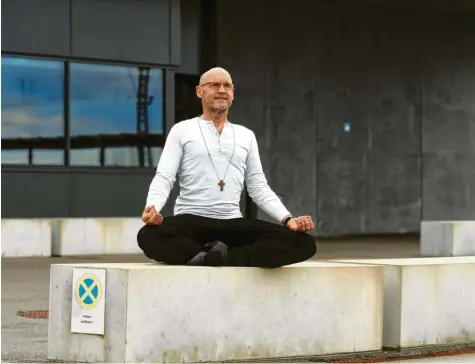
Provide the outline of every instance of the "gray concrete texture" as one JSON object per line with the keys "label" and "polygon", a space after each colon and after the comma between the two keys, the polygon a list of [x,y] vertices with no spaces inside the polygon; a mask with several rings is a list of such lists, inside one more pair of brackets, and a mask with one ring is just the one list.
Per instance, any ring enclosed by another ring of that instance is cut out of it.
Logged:
{"label": "gray concrete texture", "polygon": [[[375,2],[296,0],[289,2],[269,0],[218,1],[217,41],[218,45],[218,65],[229,69],[236,84],[236,99],[231,111],[230,120],[252,127],[258,138],[263,165],[271,186],[294,214],[310,214],[319,220],[320,235],[371,233],[399,233],[420,231],[420,220],[475,220],[475,16],[473,12],[442,12],[400,7],[377,7]],[[346,121],[352,127],[348,133],[344,129]]]}

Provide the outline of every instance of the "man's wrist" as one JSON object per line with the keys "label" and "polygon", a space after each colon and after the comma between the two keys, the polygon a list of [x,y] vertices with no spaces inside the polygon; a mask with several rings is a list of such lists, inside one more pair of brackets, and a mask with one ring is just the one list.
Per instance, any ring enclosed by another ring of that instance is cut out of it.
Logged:
{"label": "man's wrist", "polygon": [[287,226],[287,224],[290,220],[294,218],[294,216],[290,214],[288,215],[286,215],[282,220],[282,224],[285,226]]}

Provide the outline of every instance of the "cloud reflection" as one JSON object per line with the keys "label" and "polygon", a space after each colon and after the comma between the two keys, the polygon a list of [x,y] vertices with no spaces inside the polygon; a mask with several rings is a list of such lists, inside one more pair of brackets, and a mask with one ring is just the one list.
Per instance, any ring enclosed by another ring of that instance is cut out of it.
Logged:
{"label": "cloud reflection", "polygon": [[[12,138],[64,137],[64,65],[63,61],[32,59],[6,56],[2,56],[2,140]],[[137,133],[137,110],[136,97],[139,80],[139,72],[137,67],[78,63],[70,63],[70,126],[71,136]],[[162,74],[160,69],[151,69],[148,90],[154,101],[148,106],[149,133],[163,133]],[[108,165],[136,166],[138,159],[137,147],[128,147],[112,148],[108,147],[105,152],[105,160]],[[97,149],[78,149],[70,151],[73,164],[86,165],[98,165],[101,152]],[[63,164],[63,150],[42,150],[36,149],[33,153],[33,163],[38,164]],[[2,148],[2,163],[28,163],[28,150],[6,150]],[[152,157],[156,165],[160,154],[160,148],[153,148]]]}

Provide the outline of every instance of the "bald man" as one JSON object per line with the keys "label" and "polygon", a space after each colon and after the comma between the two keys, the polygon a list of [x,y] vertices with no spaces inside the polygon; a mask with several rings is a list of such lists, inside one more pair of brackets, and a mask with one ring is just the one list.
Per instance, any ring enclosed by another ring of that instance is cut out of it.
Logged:
{"label": "bald man", "polygon": [[[269,186],[264,175],[255,134],[246,127],[228,121],[228,111],[234,100],[234,87],[230,74],[222,68],[213,68],[202,75],[195,92],[202,103],[202,115],[177,123],[170,130],[154,177],[150,186],[142,219],[145,224],[138,233],[138,244],[148,258],[167,264],[203,266],[246,266],[274,268],[307,260],[316,253],[315,239],[306,233],[315,227],[310,216],[295,217],[289,212]],[[251,199],[276,222],[274,223],[242,217],[239,205],[245,182]],[[180,191],[175,204],[173,216],[163,216],[160,212],[168,198],[178,173]]]}

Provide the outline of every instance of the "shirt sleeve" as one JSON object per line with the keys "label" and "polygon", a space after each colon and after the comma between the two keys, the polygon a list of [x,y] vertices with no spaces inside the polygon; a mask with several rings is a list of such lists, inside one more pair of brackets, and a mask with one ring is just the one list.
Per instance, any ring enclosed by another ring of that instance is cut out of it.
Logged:
{"label": "shirt sleeve", "polygon": [[150,185],[146,201],[146,206],[154,205],[157,212],[160,212],[167,200],[175,182],[183,154],[182,144],[176,129],[176,124],[171,129],[165,143],[159,162],[157,166],[156,173]]}
{"label": "shirt sleeve", "polygon": [[262,168],[257,141],[254,133],[252,133],[251,145],[246,164],[246,172],[245,179],[248,192],[251,198],[256,204],[261,209],[277,222],[281,223],[284,217],[290,214],[279,198],[269,186]]}

